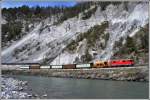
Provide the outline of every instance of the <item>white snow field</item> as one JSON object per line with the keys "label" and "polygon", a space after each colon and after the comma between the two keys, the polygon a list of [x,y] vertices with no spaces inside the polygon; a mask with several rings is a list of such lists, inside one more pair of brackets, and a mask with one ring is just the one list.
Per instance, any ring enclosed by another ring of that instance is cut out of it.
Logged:
{"label": "white snow field", "polygon": [[[72,54],[66,51],[63,51],[66,46],[71,42],[71,40],[75,39],[77,35],[81,33],[86,32],[92,27],[96,25],[101,25],[104,21],[108,21],[109,22],[109,26],[107,29],[110,35],[106,48],[102,51],[97,51],[98,55],[97,56],[94,60],[99,59],[107,60],[108,59],[113,55],[113,48],[115,41],[118,41],[122,36],[122,38],[126,38],[129,34],[132,38],[139,29],[141,27],[147,24],[148,22],[148,3],[144,2],[139,3],[129,2],[127,6],[128,11],[125,9],[124,4],[117,5],[113,5],[111,4],[106,7],[106,10],[102,11],[100,6],[98,6],[96,11],[89,19],[83,20],[81,19],[82,15],[82,13],[80,13],[79,17],[74,17],[66,20],[58,25],[53,25],[53,20],[48,20],[54,18],[54,16],[46,19],[41,22],[29,33],[21,39],[2,51],[2,62],[8,63],[15,62],[28,62],[26,63],[33,62],[42,62],[43,59],[47,58],[51,59],[51,63],[49,64],[65,64],[72,63],[74,62],[76,57],[79,57],[84,54],[84,52],[86,48],[86,39],[85,39],[79,43],[80,45],[76,48],[78,48],[74,54]],[[20,50],[14,57],[14,52],[19,49]],[[87,11],[94,8],[96,5],[95,6],[91,6]],[[44,29],[41,31],[40,33],[40,29]],[[92,52],[91,50],[90,53]]]}

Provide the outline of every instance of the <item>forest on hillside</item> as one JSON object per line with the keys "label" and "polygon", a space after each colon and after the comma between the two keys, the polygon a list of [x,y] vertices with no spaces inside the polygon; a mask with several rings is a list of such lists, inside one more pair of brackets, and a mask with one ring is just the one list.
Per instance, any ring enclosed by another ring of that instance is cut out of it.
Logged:
{"label": "forest on hillside", "polygon": [[[111,3],[115,5],[115,4],[119,4],[122,2],[100,2],[96,1],[94,2],[78,2],[75,6],[71,7],[60,6],[50,7],[52,6],[44,7],[39,6],[31,7],[30,7],[26,5],[20,6],[22,7],[8,8],[3,8],[2,11],[2,18],[7,21],[6,22],[5,24],[2,24],[2,47],[6,45],[3,43],[7,43],[9,41],[17,40],[21,38],[23,36],[30,31],[30,29],[29,24],[31,23],[40,22],[45,19],[49,17],[54,16],[58,19],[57,22],[53,23],[56,25],[59,24],[68,19],[77,16],[78,18],[79,13],[83,12],[84,11],[89,8],[90,8],[91,5],[95,4],[100,5],[102,10],[105,10],[105,7]],[[87,13],[84,13],[84,16],[81,18],[84,20],[85,20],[91,16],[91,14],[97,9],[93,9],[93,10]],[[32,29],[35,27],[33,26],[30,28]],[[22,31],[23,29],[24,27],[24,31]]]}

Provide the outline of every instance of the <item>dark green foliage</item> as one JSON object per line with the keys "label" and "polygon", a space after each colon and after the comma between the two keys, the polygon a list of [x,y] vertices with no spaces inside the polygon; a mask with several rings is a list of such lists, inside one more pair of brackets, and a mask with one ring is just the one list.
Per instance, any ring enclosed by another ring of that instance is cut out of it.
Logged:
{"label": "dark green foliage", "polygon": [[28,32],[29,32],[29,28],[28,24],[25,24],[25,31]]}
{"label": "dark green foliage", "polygon": [[70,51],[74,51],[78,45],[78,42],[75,42],[75,40],[71,40],[73,41],[67,46],[67,49]]}
{"label": "dark green foliage", "polygon": [[109,33],[106,33],[104,36],[105,41],[105,45],[104,47],[102,45],[101,48],[102,46],[104,50],[104,48],[105,47],[106,47],[107,43],[107,41],[108,41],[110,36]]}
{"label": "dark green foliage", "polygon": [[47,63],[48,65],[49,59],[45,57],[41,63],[41,64],[46,65]]}
{"label": "dark green foliage", "polygon": [[18,54],[20,51],[20,49],[15,49],[14,51],[14,55]]}
{"label": "dark green foliage", "polygon": [[82,19],[85,20],[91,17],[92,15],[93,14],[94,14],[97,8],[96,6],[95,8],[94,8],[91,10],[85,13],[84,11]]}
{"label": "dark green foliage", "polygon": [[[65,6],[57,7],[58,6],[53,7],[47,6],[49,7],[42,7],[38,6],[34,7],[29,7],[25,5],[22,6],[17,8],[16,7],[14,8],[3,8],[2,11],[2,16],[8,21],[12,21],[18,19],[31,20],[41,18],[39,19],[43,19],[53,15],[57,15],[60,16],[57,14],[61,13],[64,15],[60,17],[58,22],[55,24],[58,24],[69,18],[71,18],[77,16],[80,12],[84,12],[85,10],[90,8],[91,5],[96,4],[100,5],[103,11],[104,9],[105,11],[106,5],[107,7],[110,3],[116,5],[116,4],[120,4],[122,2],[109,2],[111,1],[103,2],[93,1],[91,2],[78,2],[75,6],[71,7],[63,7]],[[85,19],[90,17],[93,12],[95,12],[96,8],[92,9],[91,11],[87,12],[83,18],[84,19],[85,17]]]}
{"label": "dark green foliage", "polygon": [[134,38],[127,37],[125,47],[126,47],[128,52],[130,53],[133,52],[137,52],[136,42],[132,39]]}
{"label": "dark green foliage", "polygon": [[92,2],[82,2],[84,3],[79,3],[73,7],[63,7],[61,8],[62,10],[63,15],[62,15],[58,21],[58,22],[55,23],[56,25],[60,23],[61,23],[69,18],[71,18],[77,16],[78,16],[79,13],[84,11],[85,10],[90,8],[90,5],[92,5]]}
{"label": "dark green foliage", "polygon": [[[32,17],[30,13],[30,11],[31,11],[29,7],[25,5],[24,5],[21,7],[17,8],[19,9],[15,9],[20,11],[20,13],[18,13],[20,15],[18,15],[21,19],[22,16],[25,20],[25,18],[26,15],[28,19],[28,17],[31,18]],[[17,18],[17,14],[16,13],[16,16]],[[21,15],[22,13],[23,15]],[[23,16],[24,14],[25,16]],[[17,10],[16,12],[17,13]]]}
{"label": "dark green foliage", "polygon": [[[88,41],[87,42],[88,47],[93,47],[95,45],[96,39],[97,41],[100,37],[100,35],[104,34],[105,29],[108,27],[108,22],[106,22],[108,21],[104,22],[100,25],[96,25],[88,30],[88,31],[84,33],[79,33],[81,34],[77,36],[76,40],[74,40],[67,46],[68,50],[72,51],[75,50],[78,45],[78,42],[82,41],[84,38]],[[109,35],[107,35],[104,37],[108,39],[109,37]]]}
{"label": "dark green foliage", "polygon": [[89,53],[87,49],[85,52],[85,53],[86,54],[81,56],[81,61],[86,63],[92,60],[92,57]]}
{"label": "dark green foliage", "polygon": [[92,57],[89,53],[87,49],[85,53],[85,59],[86,57],[85,61],[88,62],[92,60]]}
{"label": "dark green foliage", "polygon": [[104,36],[104,38],[107,42],[109,39],[109,33],[105,33],[107,34]]}
{"label": "dark green foliage", "polygon": [[149,29],[149,25],[147,24],[146,26],[142,27],[141,28],[131,39],[131,37],[127,37],[126,39],[126,43],[123,45],[118,45],[116,44],[115,48],[118,47],[119,47],[119,51],[116,51],[116,52],[113,57],[119,57],[119,59],[121,58],[134,59],[135,63],[139,63],[137,64],[142,63],[142,64],[144,63],[148,63],[148,48],[149,48],[148,44],[148,40],[149,34],[148,35]]}
{"label": "dark green foliage", "polygon": [[[94,47],[96,40],[98,40],[102,34],[104,34],[105,29],[108,27],[108,23],[107,21],[105,22],[100,25],[96,25],[90,29],[86,32],[84,33],[79,33],[81,34],[77,36],[76,40],[73,40],[67,47],[68,50],[71,51],[75,51],[78,45],[78,43],[84,39],[88,40],[87,41],[88,48],[89,47]],[[89,54],[88,49],[85,51],[85,55],[82,55],[81,57],[81,61],[84,62],[88,62],[92,60],[92,55]],[[107,33],[105,37],[108,41],[109,38],[109,33]],[[76,58],[75,62],[79,62],[79,58]],[[104,46],[103,47],[104,49]]]}
{"label": "dark green foliage", "polygon": [[5,8],[3,9],[2,10],[2,16],[6,17],[5,18],[5,20],[10,21],[10,22],[14,20],[15,19],[17,19],[16,15],[15,15],[17,11],[17,8],[11,8],[7,9]]}
{"label": "dark green foliage", "polygon": [[98,6],[99,4],[101,6],[101,10],[105,10],[108,5],[110,4],[117,5],[123,2],[118,1],[120,2],[118,2],[114,1],[116,2],[111,1],[107,1],[105,2],[98,2]]}
{"label": "dark green foliage", "polygon": [[149,48],[149,25],[147,24],[143,29],[142,26],[139,34],[140,34],[140,39],[142,43],[141,47],[142,49],[146,49],[147,52]]}
{"label": "dark green foliage", "polygon": [[103,35],[105,30],[108,26],[108,22],[104,22],[104,23],[101,24],[103,25],[97,25],[92,28],[87,32],[84,34],[84,36],[87,40],[88,46],[90,47],[95,45],[95,41],[100,38],[100,36],[102,33]]}
{"label": "dark green foliage", "polygon": [[[2,27],[2,42],[10,41],[10,40],[14,39],[19,38],[21,34],[20,35],[22,28],[22,23],[20,22],[13,22],[15,23],[11,23],[3,24]],[[7,34],[7,38],[6,36]]]}
{"label": "dark green foliage", "polygon": [[43,19],[49,17],[51,15],[57,14],[61,12],[61,8],[57,7],[39,7],[41,6],[32,7],[32,8],[25,5],[22,6],[17,8],[3,8],[2,11],[2,16],[8,21],[13,21],[17,19],[21,19],[22,21],[22,19],[27,20],[31,20],[29,21],[36,19],[41,18],[39,19]]}
{"label": "dark green foliage", "polygon": [[41,50],[40,46],[39,45],[36,49],[37,51]]}
{"label": "dark green foliage", "polygon": [[[19,39],[22,36],[21,31],[22,24],[19,23],[19,21],[21,22],[22,20],[30,22],[25,24],[25,31],[28,32],[30,30],[28,26],[30,23],[39,22],[44,19],[46,18],[54,15],[57,16],[58,20],[58,21],[53,24],[58,24],[63,22],[63,21],[73,17],[78,16],[79,13],[85,11],[83,10],[89,9],[92,4],[95,4],[92,2],[79,2],[81,3],[77,3],[75,6],[71,7],[63,7],[65,6],[59,7],[49,7],[51,6],[45,7],[36,6],[34,7],[29,7],[25,5],[21,6],[22,7],[8,8],[3,8],[2,11],[2,16],[7,22],[7,24],[3,25],[2,25],[2,46],[5,45],[4,43],[8,42],[7,41]],[[60,12],[63,15],[61,16],[60,17]],[[41,29],[40,31],[42,31]]]}
{"label": "dark green foliage", "polygon": [[79,33],[81,34],[77,36],[76,42],[79,42],[83,40],[84,38],[84,34],[83,33]]}
{"label": "dark green foliage", "polygon": [[115,45],[114,48],[118,47],[122,47],[123,38],[121,37],[119,41],[115,41]]}
{"label": "dark green foliage", "polygon": [[40,14],[42,10],[43,9],[39,6],[36,6],[34,14],[36,15],[40,15]]}
{"label": "dark green foliage", "polygon": [[133,38],[132,38],[128,36],[127,37],[125,46],[128,48],[134,47],[135,43],[134,44]]}
{"label": "dark green foliage", "polygon": [[124,7],[127,12],[128,10],[128,2],[124,2]]}
{"label": "dark green foliage", "polygon": [[[149,33],[148,35],[149,29],[148,30],[149,26],[147,23],[146,27],[145,25],[143,29],[141,26],[141,29],[137,32],[135,36],[131,38],[131,37],[128,36],[126,40],[126,42],[123,46],[122,43],[122,38],[120,41],[116,42],[115,47],[115,48],[118,47],[121,49],[116,53],[121,55],[126,54],[132,54],[130,53],[135,52],[137,54],[141,53],[139,52],[141,49],[145,50],[141,52],[145,52],[144,51],[148,52],[148,47],[149,49],[148,42],[149,44],[148,40],[149,42],[148,36],[149,38]],[[140,42],[142,43],[138,43],[137,40],[142,40]]]}
{"label": "dark green foliage", "polygon": [[79,63],[80,61],[79,57],[76,57],[74,63]]}
{"label": "dark green foliage", "polygon": [[128,36],[126,40],[126,42],[122,47],[122,42],[120,45],[120,43],[115,46],[119,46],[117,47],[121,48],[119,52],[117,53],[121,55],[124,54],[131,54],[133,52],[137,52],[137,50],[138,50],[136,46],[136,41],[135,43],[134,39]]}
{"label": "dark green foliage", "polygon": [[[80,2],[82,3],[77,3],[75,6],[71,7],[64,7],[66,6],[56,7],[58,6],[53,7],[47,6],[49,7],[43,7],[37,6],[33,7],[29,7],[25,5],[22,6],[17,8],[3,8],[2,11],[2,16],[6,19],[4,20],[11,21],[15,21],[17,19],[23,20],[27,20],[31,21],[32,20],[36,20],[40,18],[41,19],[39,20],[44,19],[53,15],[55,15],[59,18],[58,22],[54,23],[57,24],[61,23],[65,20],[69,18],[75,17],[76,16],[81,12],[82,12],[87,9],[90,8],[91,5],[95,3],[93,2]],[[64,14],[60,17],[60,13]]]}

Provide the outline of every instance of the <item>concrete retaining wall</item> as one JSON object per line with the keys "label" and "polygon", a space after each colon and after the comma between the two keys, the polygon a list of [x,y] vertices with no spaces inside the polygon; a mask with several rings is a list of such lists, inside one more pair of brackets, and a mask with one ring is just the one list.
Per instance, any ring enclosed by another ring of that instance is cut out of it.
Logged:
{"label": "concrete retaining wall", "polygon": [[23,70],[2,70],[2,74],[6,74],[19,75],[31,75],[42,76],[53,77],[57,77],[74,78],[78,78],[95,79],[99,79],[114,80],[131,81],[148,81],[148,74],[149,72],[148,67],[129,67],[123,68],[123,67],[121,68],[108,68],[92,69],[35,69],[31,70],[27,69]]}

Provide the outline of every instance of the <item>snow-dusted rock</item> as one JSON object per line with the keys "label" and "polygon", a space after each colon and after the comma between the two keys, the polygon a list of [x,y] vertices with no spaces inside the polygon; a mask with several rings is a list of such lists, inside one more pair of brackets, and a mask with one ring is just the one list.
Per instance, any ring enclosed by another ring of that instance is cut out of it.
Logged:
{"label": "snow-dusted rock", "polygon": [[[82,15],[82,13],[80,13],[78,18],[76,17],[70,18],[61,23],[57,25],[53,25],[53,23],[58,20],[54,17],[56,16],[51,16],[51,17],[41,21],[40,23],[36,23],[34,26],[35,28],[31,31],[28,34],[18,41],[14,42],[11,46],[7,48],[2,51],[2,62],[41,62],[46,58],[50,58],[49,63],[54,64],[62,64],[73,63],[78,55],[79,58],[80,57],[84,54],[80,52],[83,52],[86,47],[84,48],[82,45],[82,48],[76,50],[76,52],[72,54],[66,51],[62,52],[70,42],[74,39],[81,33],[87,32],[90,28],[96,25],[100,25],[105,21],[109,21],[109,27],[107,28],[107,32],[108,32],[110,36],[105,49],[103,50],[97,50],[97,56],[92,60],[101,59],[108,60],[113,54],[113,48],[116,40],[117,42],[121,37],[125,40],[128,35],[132,37],[139,30],[139,26],[140,28],[148,23],[148,3],[144,2],[137,3],[135,2],[130,2],[126,5],[128,9],[125,9],[124,4],[115,5],[111,4],[107,6],[105,10],[102,11],[100,5],[97,8],[96,12],[92,14],[92,15],[89,19],[83,20],[81,19]],[[85,11],[87,11],[95,7],[95,6],[91,5],[93,6]],[[84,42],[81,44],[86,46],[86,42]],[[14,53],[17,49],[18,53]],[[104,43],[104,39],[101,39],[103,42]],[[92,52],[91,50],[90,53]]]}

